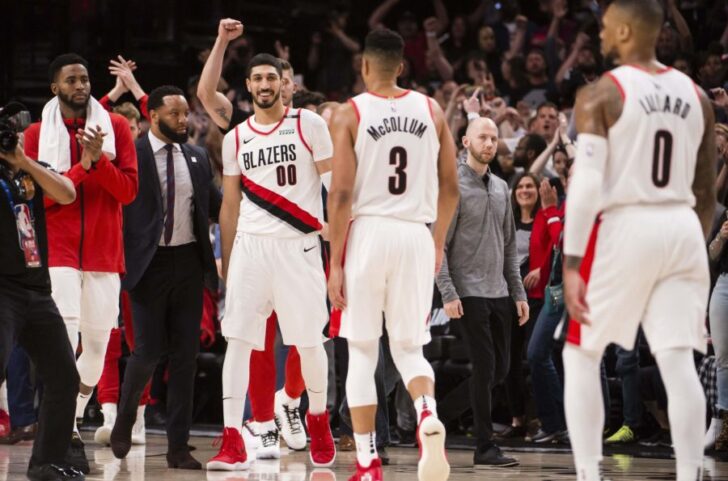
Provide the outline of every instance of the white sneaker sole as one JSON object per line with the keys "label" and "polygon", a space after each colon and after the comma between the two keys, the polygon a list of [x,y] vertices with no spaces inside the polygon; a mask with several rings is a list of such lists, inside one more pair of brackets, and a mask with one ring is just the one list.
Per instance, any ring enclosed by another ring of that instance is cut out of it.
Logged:
{"label": "white sneaker sole", "polygon": [[450,472],[450,467],[445,454],[445,441],[446,433],[444,425],[437,419],[433,416],[429,416],[422,421],[419,427],[419,437],[422,450],[422,454],[418,466],[418,481],[444,481],[448,479]]}
{"label": "white sneaker sole", "polygon": [[250,460],[243,463],[227,463],[219,461],[211,461],[206,464],[206,469],[210,471],[245,471],[249,469],[250,465]]}
{"label": "white sneaker sole", "polygon": [[103,425],[97,429],[94,435],[94,441],[99,444],[105,446],[110,446],[110,438],[113,426]]}
{"label": "white sneaker sole", "polygon": [[259,447],[255,452],[256,459],[280,459],[281,455],[280,448],[276,447],[277,448],[269,448]]}
{"label": "white sneaker sole", "polygon": [[326,463],[319,463],[315,462],[310,452],[309,454],[309,458],[310,460],[312,465],[317,468],[326,468],[331,466],[334,464],[336,457],[336,453],[334,453],[334,455],[330,461]]}

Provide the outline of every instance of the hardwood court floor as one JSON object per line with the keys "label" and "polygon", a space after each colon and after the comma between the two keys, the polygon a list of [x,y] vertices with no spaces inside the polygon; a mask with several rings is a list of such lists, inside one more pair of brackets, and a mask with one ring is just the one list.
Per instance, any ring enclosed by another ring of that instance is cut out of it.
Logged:
{"label": "hardwood court floor", "polygon": [[[280,461],[256,461],[248,472],[233,473],[172,470],[167,469],[165,460],[166,440],[160,435],[147,435],[147,446],[133,448],[125,461],[116,460],[109,449],[98,446],[93,442],[91,433],[85,432],[84,437],[92,471],[85,479],[92,481],[311,481],[347,481],[353,470],[354,453],[338,453],[336,464],[330,469],[312,469],[306,452],[288,452],[285,448]],[[496,480],[545,481],[574,480],[571,456],[567,454],[543,452],[512,452],[521,462],[520,467],[474,471],[472,467],[472,450],[450,450],[448,454],[452,466],[451,481]],[[605,478],[611,480],[675,480],[673,461],[668,459],[651,459],[617,455],[604,458]],[[0,446],[0,481],[25,479],[25,472],[31,449],[31,443],[22,443],[15,446]],[[412,448],[390,448],[391,464],[385,468],[385,480],[390,481],[416,481],[417,450]],[[705,457],[705,480],[728,480],[728,463]],[[210,437],[193,437],[190,443],[198,448],[192,454],[203,463],[216,453]]]}

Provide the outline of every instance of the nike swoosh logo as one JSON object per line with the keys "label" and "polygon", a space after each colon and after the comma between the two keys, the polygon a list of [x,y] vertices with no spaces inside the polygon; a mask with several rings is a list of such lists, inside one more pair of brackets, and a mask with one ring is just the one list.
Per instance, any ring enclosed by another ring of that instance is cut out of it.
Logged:
{"label": "nike swoosh logo", "polygon": [[304,252],[306,253],[316,248],[316,246],[315,246],[308,248],[304,248]]}
{"label": "nike swoosh logo", "polygon": [[429,432],[424,432],[423,434],[428,437],[439,435],[442,434],[439,432],[433,432],[427,433]]}
{"label": "nike swoosh logo", "polygon": [[251,137],[253,138],[245,139],[244,138],[243,143],[246,144],[255,139],[255,137]]}

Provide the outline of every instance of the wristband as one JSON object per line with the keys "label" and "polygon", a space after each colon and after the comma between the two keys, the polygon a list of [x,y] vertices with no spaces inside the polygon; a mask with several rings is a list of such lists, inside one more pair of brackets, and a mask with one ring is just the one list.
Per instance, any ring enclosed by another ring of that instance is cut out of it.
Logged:
{"label": "wristband", "polygon": [[476,119],[480,118],[480,116],[478,113],[472,112],[468,112],[467,115],[468,122],[470,122]]}

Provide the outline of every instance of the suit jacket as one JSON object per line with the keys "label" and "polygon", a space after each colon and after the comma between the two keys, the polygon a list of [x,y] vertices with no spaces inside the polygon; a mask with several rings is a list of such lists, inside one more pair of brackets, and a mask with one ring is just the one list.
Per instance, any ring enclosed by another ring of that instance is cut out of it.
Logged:
{"label": "suit jacket", "polygon": [[[122,287],[127,290],[133,289],[142,277],[156,252],[162,234],[164,222],[164,210],[159,177],[154,154],[147,134],[135,141],[138,161],[139,190],[136,199],[123,209],[124,217],[123,232],[126,263],[126,275],[122,280]],[[209,219],[217,222],[222,199],[220,191],[213,183],[213,176],[207,153],[203,148],[187,144],[180,145],[189,170],[193,186],[194,195],[193,202],[194,209],[193,218],[194,233],[197,240],[196,244],[204,270],[206,285],[216,288],[218,275],[212,248],[209,237]]]}

